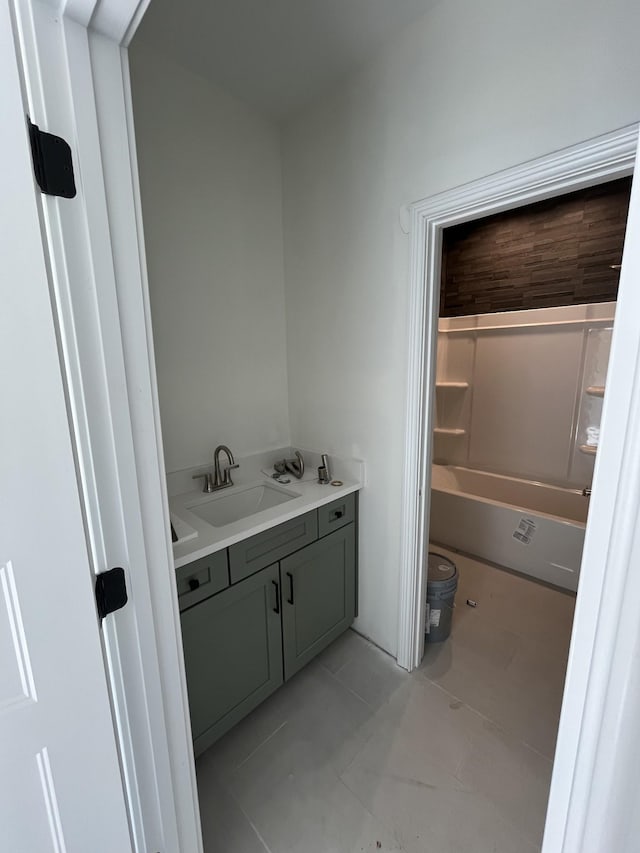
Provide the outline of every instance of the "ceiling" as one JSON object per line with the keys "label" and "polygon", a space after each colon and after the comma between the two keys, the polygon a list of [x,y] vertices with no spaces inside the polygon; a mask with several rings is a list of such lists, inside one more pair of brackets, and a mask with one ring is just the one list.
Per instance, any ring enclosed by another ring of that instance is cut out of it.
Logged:
{"label": "ceiling", "polygon": [[280,120],[316,97],[365,60],[367,55],[434,6],[437,0],[152,0],[133,42],[140,40],[164,52],[186,68],[208,79],[269,117]]}

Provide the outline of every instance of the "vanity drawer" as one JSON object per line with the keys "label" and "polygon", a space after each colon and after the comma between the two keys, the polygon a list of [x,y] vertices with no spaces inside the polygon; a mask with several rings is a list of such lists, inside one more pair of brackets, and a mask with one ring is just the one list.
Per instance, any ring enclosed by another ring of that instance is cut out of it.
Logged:
{"label": "vanity drawer", "polygon": [[226,549],[199,559],[181,567],[176,570],[176,578],[179,602],[179,606],[181,611],[229,586],[229,577],[227,553]]}
{"label": "vanity drawer", "polygon": [[354,521],[355,517],[355,495],[352,493],[343,498],[321,507],[317,510],[318,516],[318,535],[322,537]]}
{"label": "vanity drawer", "polygon": [[229,549],[229,558],[231,583],[235,583],[309,544],[318,538],[318,527],[316,511],[312,511],[233,545]]}

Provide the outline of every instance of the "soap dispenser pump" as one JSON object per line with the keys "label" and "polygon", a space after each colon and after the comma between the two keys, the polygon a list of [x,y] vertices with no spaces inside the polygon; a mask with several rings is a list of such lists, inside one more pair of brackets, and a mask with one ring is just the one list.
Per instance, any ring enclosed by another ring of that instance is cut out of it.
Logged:
{"label": "soap dispenser pump", "polygon": [[326,454],[322,454],[322,464],[318,468],[318,484],[328,484],[331,479],[328,455]]}

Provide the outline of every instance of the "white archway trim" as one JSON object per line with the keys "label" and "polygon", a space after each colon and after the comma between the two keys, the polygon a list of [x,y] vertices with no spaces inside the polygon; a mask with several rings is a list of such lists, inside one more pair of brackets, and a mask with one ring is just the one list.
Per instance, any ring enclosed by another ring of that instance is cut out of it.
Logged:
{"label": "white archway trim", "polygon": [[409,348],[404,477],[398,654],[398,663],[410,671],[419,664],[423,653],[423,602],[424,588],[423,567],[428,526],[431,470],[431,425],[432,391],[435,380],[435,361],[441,262],[441,238],[443,228],[631,174],[638,140],[638,127],[634,125],[422,200],[411,205],[411,249],[409,295]]}
{"label": "white archway trim", "polygon": [[102,35],[119,45],[127,48],[151,0],[58,0],[56,7],[59,14],[67,20],[72,20],[91,32]]}
{"label": "white archway trim", "polygon": [[[616,804],[603,788],[596,803],[591,803],[594,781],[609,771],[611,784],[617,783],[620,803],[630,767],[619,754],[612,756],[611,743],[631,745],[628,707],[625,716],[606,712],[613,702],[633,701],[640,706],[640,691],[625,694],[632,649],[640,647],[640,579],[634,584],[629,581],[640,503],[640,459],[636,441],[640,428],[640,325],[640,291],[633,287],[634,273],[640,269],[640,249],[635,238],[625,246],[602,427],[582,568],[543,849],[544,853],[573,853],[613,849],[611,836],[624,824],[621,814],[615,823],[608,818]],[[633,125],[413,204],[412,208],[408,379],[398,662],[409,671],[419,665],[424,649],[425,554],[427,550],[432,446],[432,400],[435,377],[442,231],[445,227],[632,174],[638,145],[638,126]],[[603,598],[605,581],[611,617],[604,629],[596,617]],[[634,199],[640,196],[637,185],[633,190],[627,234],[634,234]],[[620,688],[615,698],[609,695],[613,682]],[[623,660],[615,650],[627,649]]]}

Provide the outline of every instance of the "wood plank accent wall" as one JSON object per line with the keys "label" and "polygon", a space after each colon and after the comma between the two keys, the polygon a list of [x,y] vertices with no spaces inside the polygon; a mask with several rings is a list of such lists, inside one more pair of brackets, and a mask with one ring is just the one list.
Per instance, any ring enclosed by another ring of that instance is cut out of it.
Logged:
{"label": "wood plank accent wall", "polygon": [[444,317],[471,315],[483,313],[609,301],[616,301],[619,272],[610,268],[621,261],[631,184],[629,177],[449,228],[444,230],[440,314]]}

